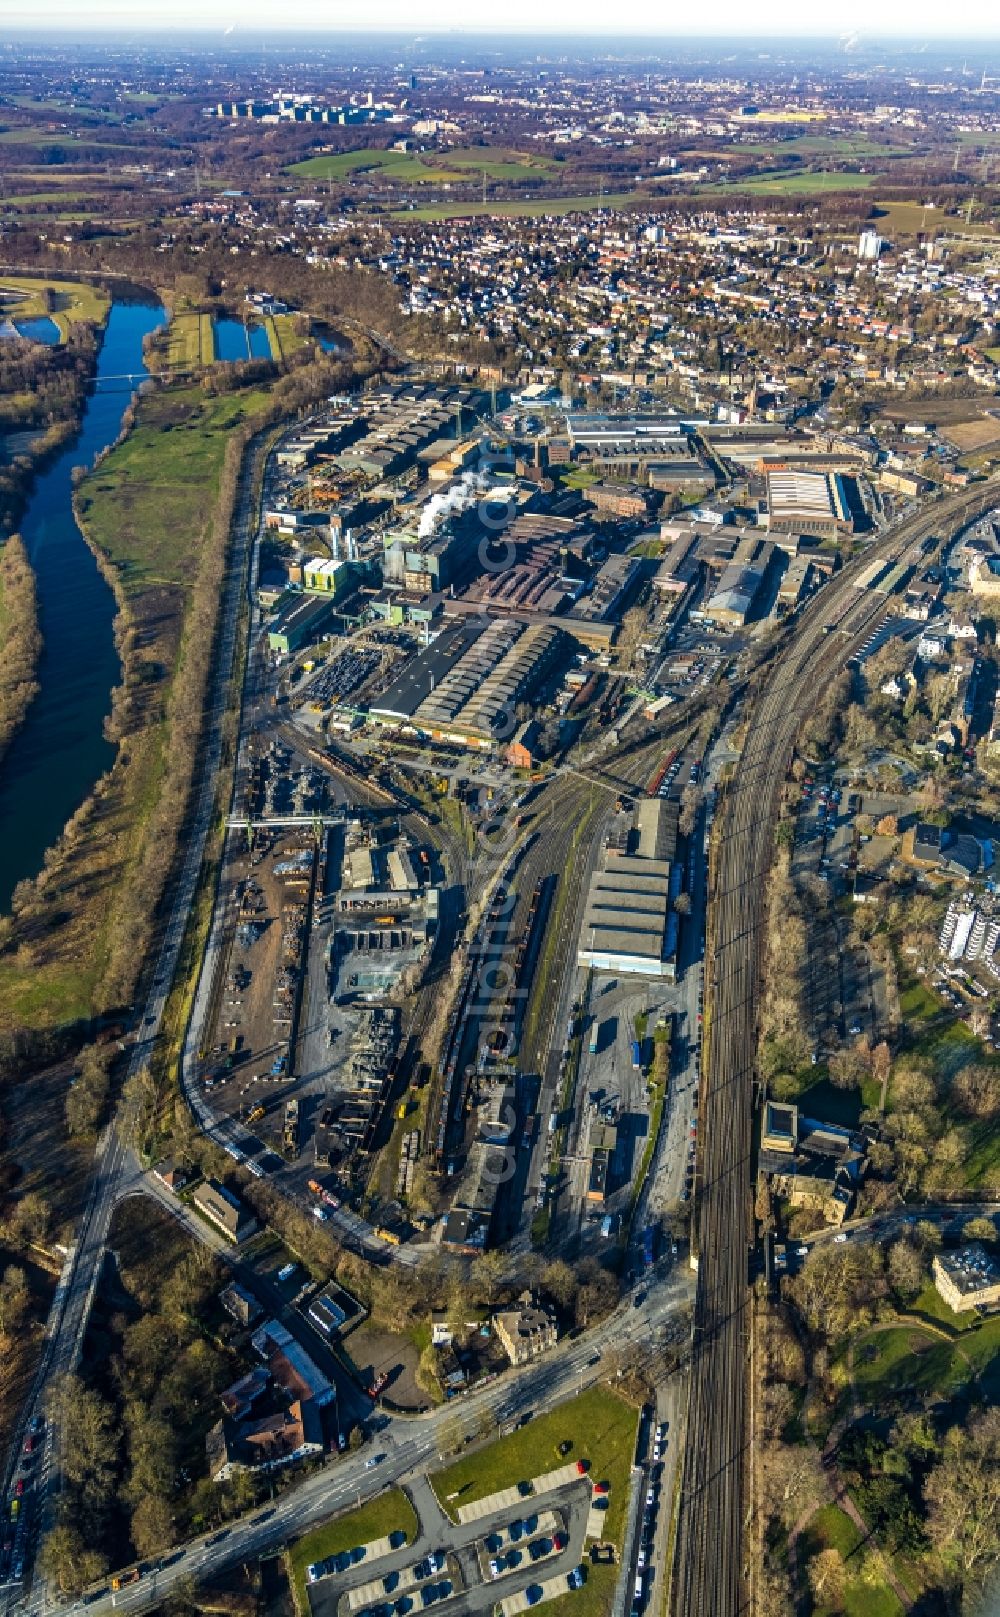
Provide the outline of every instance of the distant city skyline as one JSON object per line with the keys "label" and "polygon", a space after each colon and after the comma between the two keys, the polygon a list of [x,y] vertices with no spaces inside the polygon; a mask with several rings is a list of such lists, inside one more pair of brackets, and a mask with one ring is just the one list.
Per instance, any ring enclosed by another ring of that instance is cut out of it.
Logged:
{"label": "distant city skyline", "polygon": [[[133,34],[141,30],[249,33],[264,30],[271,36],[284,32],[401,33],[426,32],[592,34],[603,38],[716,36],[744,39],[786,37],[846,38],[857,31],[865,38],[900,37],[914,41],[955,39],[955,14],[926,0],[846,0],[833,12],[826,8],[804,8],[798,0],[760,0],[752,9],[736,0],[718,0],[709,10],[668,8],[652,0],[636,0],[611,12],[603,0],[555,0],[541,12],[533,0],[508,0],[502,9],[473,8],[456,0],[373,0],[363,11],[340,0],[298,0],[278,10],[264,0],[178,0],[168,6],[156,0],[40,0],[26,30],[119,28]],[[962,39],[1000,38],[1000,14],[994,0],[970,0],[961,13]]]}

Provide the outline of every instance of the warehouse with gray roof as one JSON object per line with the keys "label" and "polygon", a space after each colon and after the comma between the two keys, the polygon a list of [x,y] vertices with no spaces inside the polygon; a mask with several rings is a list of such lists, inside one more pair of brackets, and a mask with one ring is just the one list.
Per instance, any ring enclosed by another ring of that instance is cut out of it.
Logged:
{"label": "warehouse with gray roof", "polygon": [[653,798],[639,804],[634,830],[623,852],[616,843],[608,845],[602,867],[591,877],[578,952],[578,963],[594,969],[675,979],[676,972],[677,917],[670,904],[670,880],[677,839],[677,803]]}

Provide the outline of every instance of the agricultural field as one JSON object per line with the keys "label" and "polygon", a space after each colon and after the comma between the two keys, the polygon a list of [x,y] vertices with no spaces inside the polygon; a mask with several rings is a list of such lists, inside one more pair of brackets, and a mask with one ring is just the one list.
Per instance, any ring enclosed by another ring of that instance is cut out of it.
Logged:
{"label": "agricultural field", "polygon": [[911,155],[912,148],[875,142],[864,136],[815,134],[798,136],[791,140],[764,141],[741,144],[733,150],[738,154],[749,153],[759,156],[774,154],[778,160],[789,157],[856,159],[872,157],[889,158]]}
{"label": "agricultural field", "polygon": [[985,416],[980,418],[956,423],[948,428],[942,435],[963,453],[978,451],[1000,440],[1000,419],[990,416]]}
{"label": "agricultural field", "polygon": [[393,210],[393,217],[437,221],[458,217],[531,217],[560,216],[577,212],[591,212],[604,208],[641,206],[649,200],[643,193],[637,191],[599,195],[534,198],[519,201],[438,203]]}
{"label": "agricultural field", "polygon": [[[758,195],[772,195],[790,196],[857,190],[869,188],[879,176],[868,173],[856,173],[837,170],[806,170],[797,168],[764,173],[724,182],[726,190],[737,190]],[[714,187],[719,182],[711,182]]]}
{"label": "agricultural field", "polygon": [[453,167],[469,169],[477,174],[486,173],[490,179],[505,180],[523,180],[550,173],[555,166],[550,160],[501,148],[473,148],[449,150],[443,156],[445,161]]}
{"label": "agricultural field", "polygon": [[120,142],[111,142],[68,131],[60,134],[47,133],[31,127],[16,127],[0,130],[0,144],[13,144],[29,145],[47,149],[58,147],[67,149],[72,147],[85,148],[87,152],[97,151],[118,152],[124,151],[134,153],[137,147]]}
{"label": "agricultural field", "polygon": [[384,150],[365,150],[317,156],[292,165],[289,172],[308,178],[324,180],[347,180],[354,176],[376,172],[386,179],[416,184],[437,183],[457,183],[465,177],[461,170],[430,167],[419,154]]}
{"label": "agricultural field", "polygon": [[49,190],[25,194],[17,194],[5,197],[3,206],[18,210],[39,207],[52,204],[81,202],[87,200],[88,191]]}
{"label": "agricultural field", "polygon": [[449,150],[441,153],[414,153],[375,149],[319,155],[291,165],[290,172],[310,178],[345,181],[354,176],[376,172],[385,179],[416,184],[439,183],[461,183],[485,172],[490,179],[515,181],[544,176],[554,166],[546,160],[530,157],[501,148],[485,147]]}

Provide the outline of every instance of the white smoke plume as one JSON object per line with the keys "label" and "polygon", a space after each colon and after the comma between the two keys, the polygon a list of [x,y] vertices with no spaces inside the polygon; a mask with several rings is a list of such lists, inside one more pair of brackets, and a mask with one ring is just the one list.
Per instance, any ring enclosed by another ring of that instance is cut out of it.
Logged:
{"label": "white smoke plume", "polygon": [[[418,529],[418,538],[428,538],[434,534],[445,517],[468,509],[490,490],[490,479],[485,473],[466,471],[459,482],[444,491],[433,495],[422,508]],[[500,496],[505,502],[509,496],[508,491],[501,491]]]}

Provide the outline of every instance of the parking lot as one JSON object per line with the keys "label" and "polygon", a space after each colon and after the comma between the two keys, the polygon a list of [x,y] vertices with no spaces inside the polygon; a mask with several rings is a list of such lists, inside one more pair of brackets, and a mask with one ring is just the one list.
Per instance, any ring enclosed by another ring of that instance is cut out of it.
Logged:
{"label": "parking lot", "polygon": [[421,1534],[413,1545],[395,1548],[385,1540],[336,1557],[336,1566],[317,1568],[317,1576],[306,1584],[312,1617],[411,1617],[439,1606],[455,1614],[490,1613],[499,1601],[511,1602],[511,1611],[525,1609],[567,1592],[587,1577],[584,1552],[592,1490],[589,1481],[582,1477],[533,1509],[509,1509],[457,1526],[447,1521],[427,1484],[414,1484],[413,1495],[421,1522]]}

